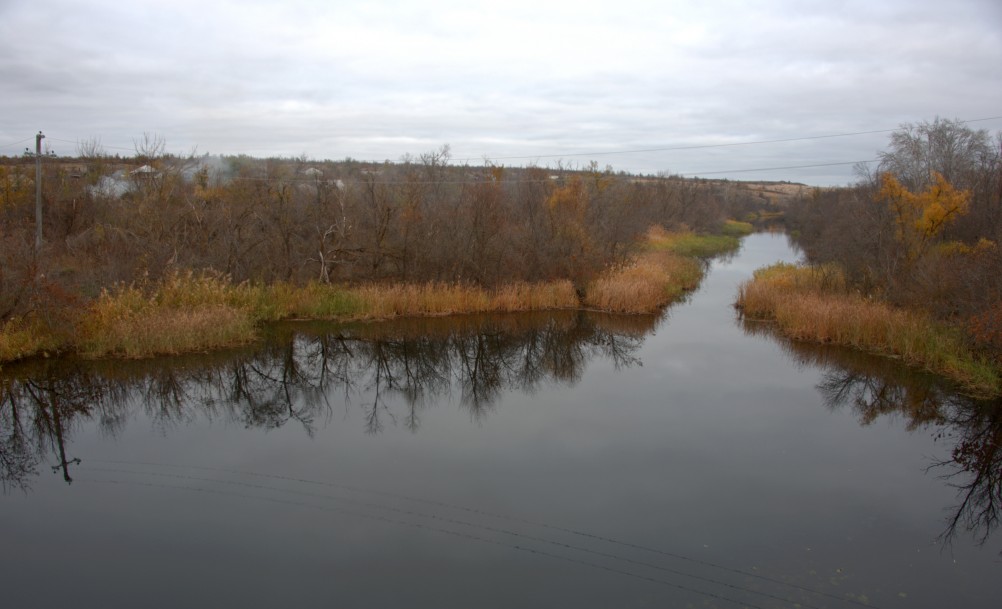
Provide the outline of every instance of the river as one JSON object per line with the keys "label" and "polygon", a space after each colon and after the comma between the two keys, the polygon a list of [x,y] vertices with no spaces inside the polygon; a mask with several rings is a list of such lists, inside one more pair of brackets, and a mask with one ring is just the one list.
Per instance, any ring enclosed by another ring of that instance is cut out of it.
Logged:
{"label": "river", "polygon": [[0,539],[0,603],[7,607],[809,607],[997,607],[1002,599],[1000,543],[992,536],[1002,483],[1002,414],[997,406],[964,399],[939,380],[884,359],[838,349],[794,344],[771,335],[768,325],[741,322],[731,305],[739,283],[764,264],[797,259],[783,234],[749,235],[736,255],[712,262],[701,288],[659,317],[621,317],[580,313],[461,317],[355,325],[283,324],[269,328],[267,342],[248,349],[141,362],[46,360],[0,371]]}

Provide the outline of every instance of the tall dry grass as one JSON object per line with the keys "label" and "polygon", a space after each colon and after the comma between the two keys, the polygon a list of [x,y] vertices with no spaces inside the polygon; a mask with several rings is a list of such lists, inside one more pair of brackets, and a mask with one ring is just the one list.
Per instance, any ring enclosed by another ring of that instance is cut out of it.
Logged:
{"label": "tall dry grass", "polygon": [[[577,295],[570,281],[535,284],[515,283],[492,291],[460,284],[374,285],[345,288],[314,283],[303,286],[280,283],[268,285],[232,284],[225,277],[209,274],[199,275],[190,272],[171,274],[158,284],[122,285],[103,293],[84,314],[71,348],[86,356],[144,357],[210,349],[244,343],[254,339],[258,323],[284,319],[367,320],[414,316],[436,316],[462,313],[519,311],[574,308],[580,306]],[[20,336],[12,334],[9,343]]]}
{"label": "tall dry grass", "polygon": [[703,271],[699,262],[691,258],[674,254],[668,251],[645,252],[631,263],[611,269],[587,286],[584,303],[588,307],[604,311],[619,313],[654,313],[686,292],[696,287],[701,279]]}
{"label": "tall dry grass", "polygon": [[0,324],[0,364],[25,358],[35,354],[59,350],[61,342],[49,329],[46,324],[37,319],[17,317]]}
{"label": "tall dry grass", "polygon": [[148,286],[122,285],[110,291],[104,291],[82,316],[75,341],[75,350],[84,356],[99,357],[111,355],[125,357],[146,357],[159,354],[172,354],[216,348],[247,342],[255,338],[255,323],[247,311],[231,303],[234,287],[228,286],[224,278],[188,275],[172,275],[152,290]]}
{"label": "tall dry grass", "polygon": [[981,396],[992,396],[1002,394],[1002,379],[997,368],[970,351],[965,344],[959,331],[938,322],[923,312],[896,308],[886,303],[846,291],[844,277],[834,267],[811,268],[784,264],[771,266],[756,272],[754,278],[740,287],[736,305],[747,318],[775,321],[779,330],[792,339],[842,345],[899,358],[908,363],[954,379],[970,393]]}
{"label": "tall dry grass", "polygon": [[348,292],[361,303],[360,312],[355,319],[385,319],[397,317],[489,312],[507,312],[575,308],[579,306],[579,300],[571,282],[566,280],[546,283],[515,283],[492,290],[469,285],[440,283],[420,284],[369,285],[353,288]]}

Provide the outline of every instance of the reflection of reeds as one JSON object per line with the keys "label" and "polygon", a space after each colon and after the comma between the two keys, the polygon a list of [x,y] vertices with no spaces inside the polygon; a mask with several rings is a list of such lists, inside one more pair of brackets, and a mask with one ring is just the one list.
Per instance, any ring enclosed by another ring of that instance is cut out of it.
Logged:
{"label": "reflection of reeds", "polygon": [[642,338],[653,332],[656,328],[665,318],[666,313],[661,315],[653,314],[622,315],[600,312],[588,312],[588,318],[594,323],[596,328],[608,333],[636,338]]}
{"label": "reflection of reeds", "polygon": [[653,251],[645,253],[629,264],[612,269],[588,285],[584,301],[585,305],[599,310],[617,313],[654,313],[687,291],[695,288],[702,276],[702,268],[698,261],[666,251]]}
{"label": "reflection of reeds", "polygon": [[842,345],[900,358],[906,362],[955,379],[969,391],[981,395],[997,395],[1002,389],[1002,381],[995,367],[975,356],[964,344],[959,334],[951,328],[938,323],[923,312],[904,310],[845,291],[843,277],[831,269],[813,269],[788,265],[776,265],[756,272],[754,279],[742,285],[739,290],[737,305],[748,318],[775,321],[782,334],[794,339]]}
{"label": "reflection of reeds", "polygon": [[[338,330],[354,337],[367,340],[392,339],[441,339],[453,336],[501,333],[512,336],[518,336],[547,327],[564,332],[570,331],[579,322],[580,310],[554,310],[511,313],[478,313],[446,316],[404,317],[388,320],[348,322],[338,325]],[[297,331],[320,335],[330,333],[332,328],[329,322],[319,322],[315,324],[296,324]]]}

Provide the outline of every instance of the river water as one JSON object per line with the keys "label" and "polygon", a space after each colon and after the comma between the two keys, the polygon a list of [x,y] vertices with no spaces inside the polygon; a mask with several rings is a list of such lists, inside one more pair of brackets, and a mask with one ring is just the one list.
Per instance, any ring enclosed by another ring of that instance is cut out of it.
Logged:
{"label": "river water", "polygon": [[731,305],[738,285],[760,266],[797,257],[783,235],[762,233],[746,238],[739,254],[713,263],[700,289],[659,317],[621,317],[575,313],[453,318],[341,326],[306,324],[275,326],[263,345],[221,353],[141,362],[42,361],[0,371],[0,540],[0,603],[7,607],[832,607],[999,607],[1002,599],[1000,543],[991,535],[1002,486],[1002,416],[997,406],[964,399],[938,380],[883,359],[837,349],[789,343],[772,335],[767,325],[741,322]]}

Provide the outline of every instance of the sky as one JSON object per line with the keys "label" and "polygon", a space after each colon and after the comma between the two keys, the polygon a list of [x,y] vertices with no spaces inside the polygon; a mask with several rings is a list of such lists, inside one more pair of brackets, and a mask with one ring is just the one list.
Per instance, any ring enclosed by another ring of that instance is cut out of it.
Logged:
{"label": "sky", "polygon": [[394,161],[449,147],[454,163],[582,167],[593,161],[616,171],[752,180],[786,180],[822,186],[852,183],[855,162],[874,160],[895,127],[940,118],[971,120],[970,127],[1002,132],[1002,3],[997,0],[885,0],[734,2],[497,0],[345,1],[113,0],[0,0],[0,154],[17,155],[42,131],[47,149],[60,156],[74,156],[82,142],[99,142],[106,152],[130,155],[146,133],[164,138],[169,152]]}

